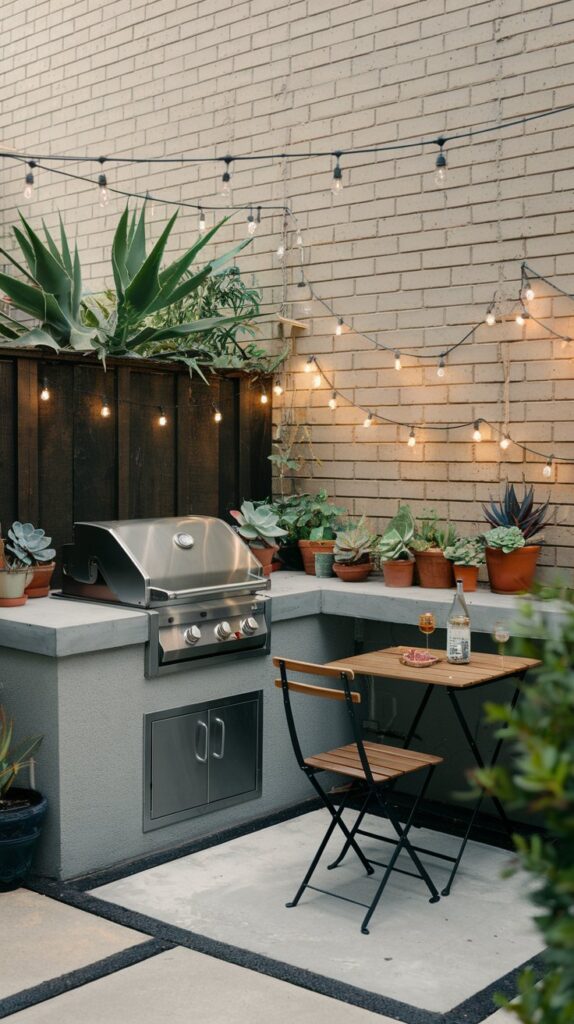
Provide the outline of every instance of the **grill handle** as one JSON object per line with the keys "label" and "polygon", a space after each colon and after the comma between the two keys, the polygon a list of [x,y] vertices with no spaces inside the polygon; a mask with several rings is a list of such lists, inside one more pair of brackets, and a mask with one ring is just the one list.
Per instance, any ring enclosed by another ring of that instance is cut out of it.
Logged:
{"label": "grill handle", "polygon": [[249,591],[255,585],[260,589],[269,589],[271,585],[270,579],[252,574],[250,582],[243,582],[216,585],[199,589],[194,588],[176,591],[169,591],[162,589],[152,588],[150,592],[150,599],[156,601],[172,601],[190,599],[194,600],[198,598],[219,594],[224,594]]}

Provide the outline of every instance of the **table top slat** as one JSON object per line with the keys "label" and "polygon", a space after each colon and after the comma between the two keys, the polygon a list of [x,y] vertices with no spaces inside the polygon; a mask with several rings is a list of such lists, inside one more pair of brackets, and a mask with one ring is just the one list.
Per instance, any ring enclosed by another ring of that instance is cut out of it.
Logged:
{"label": "table top slat", "polygon": [[468,688],[498,679],[502,679],[514,676],[542,663],[536,659],[472,652],[470,664],[460,665],[447,663],[445,651],[430,649],[430,653],[441,658],[441,661],[429,667],[419,668],[401,664],[400,655],[410,649],[405,646],[396,646],[381,650],[340,659],[328,663],[328,667],[343,670],[351,670],[358,674],[398,680],[412,681],[459,689]]}

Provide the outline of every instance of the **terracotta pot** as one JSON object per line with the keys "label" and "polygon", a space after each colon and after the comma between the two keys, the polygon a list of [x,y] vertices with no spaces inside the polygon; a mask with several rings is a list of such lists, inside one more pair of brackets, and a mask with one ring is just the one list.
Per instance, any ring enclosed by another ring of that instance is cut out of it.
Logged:
{"label": "terracotta pot", "polygon": [[454,575],[455,581],[461,580],[463,585],[463,589],[465,593],[476,591],[479,571],[478,566],[470,566],[454,564]]}
{"label": "terracotta pot", "polygon": [[27,596],[25,593],[25,588],[27,584],[32,578],[32,570],[24,569],[9,570],[3,567],[0,571],[0,607],[14,607],[23,605],[27,600]]}
{"label": "terracotta pot", "polygon": [[33,566],[33,576],[31,582],[26,586],[25,591],[28,597],[33,598],[45,597],[49,595],[50,584],[55,568],[55,561],[42,565]]}
{"label": "terracotta pot", "polygon": [[272,562],[275,557],[278,550],[278,546],[260,546],[250,545],[251,550],[263,568],[263,574],[266,576],[270,576],[272,569]]}
{"label": "terracotta pot", "polygon": [[347,563],[334,562],[333,567],[334,573],[338,576],[341,581],[350,582],[358,582],[366,580],[371,570],[371,564],[369,560],[365,562]]}
{"label": "terracotta pot", "polygon": [[490,585],[491,589],[494,593],[511,594],[526,592],[531,589],[540,552],[540,545],[528,545],[505,554],[501,549],[487,547],[485,551]]}
{"label": "terracotta pot", "polygon": [[298,545],[302,555],[304,570],[307,574],[315,575],[315,563],[314,559],[315,553],[328,552],[333,551],[335,541],[334,540],[299,540]]}
{"label": "terracotta pot", "polygon": [[297,542],[281,545],[277,554],[277,558],[285,569],[299,571],[303,571],[304,567],[301,552]]}
{"label": "terracotta pot", "polygon": [[412,586],[414,574],[414,561],[410,560],[402,560],[390,560],[382,562],[383,577],[385,585],[389,587],[407,587]]}
{"label": "terracotta pot", "polygon": [[415,552],[415,557],[419,586],[433,589],[453,587],[454,583],[452,563],[445,558],[441,548],[431,548],[425,551]]}

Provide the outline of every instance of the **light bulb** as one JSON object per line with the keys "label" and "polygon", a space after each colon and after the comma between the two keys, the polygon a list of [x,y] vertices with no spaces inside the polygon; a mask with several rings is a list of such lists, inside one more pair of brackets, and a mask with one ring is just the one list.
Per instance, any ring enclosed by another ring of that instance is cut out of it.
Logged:
{"label": "light bulb", "polygon": [[321,385],[322,381],[321,375],[320,374],[316,374],[313,380],[313,387],[318,389]]}
{"label": "light bulb", "polygon": [[206,223],[205,214],[202,208],[200,208],[199,213],[198,228],[200,236],[204,234],[206,230]]}
{"label": "light bulb", "polygon": [[507,450],[510,445],[511,441],[511,440],[508,434],[504,434],[504,435],[500,441],[500,445],[501,449],[506,450]]}
{"label": "light bulb", "polygon": [[40,399],[43,401],[49,401],[50,397],[50,392],[46,381],[44,381],[40,395]]}
{"label": "light bulb", "polygon": [[343,189],[342,172],[339,161],[340,153],[336,155],[336,163],[333,172],[332,191],[335,196],[340,195]]}
{"label": "light bulb", "polygon": [[414,447],[416,444],[416,438],[414,428],[412,427],[410,431],[407,443],[409,447]]}
{"label": "light bulb", "polygon": [[266,392],[264,391],[263,390],[260,396],[260,403],[265,406],[268,402],[268,396]]}
{"label": "light bulb", "polygon": [[99,196],[99,205],[103,208],[107,206],[109,202],[109,194],[107,186],[107,179],[105,174],[101,173],[98,178]]}
{"label": "light bulb", "polygon": [[107,399],[103,399],[101,409],[101,415],[104,419],[110,417],[111,411]]}
{"label": "light bulb", "polygon": [[446,183],[446,176],[447,160],[442,148],[445,140],[439,140],[440,151],[436,158],[435,165],[435,173],[434,178],[435,184],[439,187],[444,187]]}
{"label": "light bulb", "polygon": [[363,423],[363,427],[366,428],[370,428],[372,425],[373,420],[373,416],[371,412],[369,412]]}
{"label": "light bulb", "polygon": [[273,390],[275,395],[279,396],[283,393],[284,389],[279,381],[278,381],[273,385]]}
{"label": "light bulb", "polygon": [[160,427],[165,427],[167,424],[167,418],[162,408],[160,408],[160,414],[158,418],[158,423]]}
{"label": "light bulb", "polygon": [[222,420],[222,414],[219,409],[217,409],[214,405],[214,416],[213,418],[215,423],[219,424]]}
{"label": "light bulb", "polygon": [[489,309],[486,314],[485,321],[487,325],[492,326],[496,323],[496,317],[493,311]]}
{"label": "light bulb", "polygon": [[394,357],[394,367],[396,371],[400,371],[401,369],[401,356],[400,352],[396,351]]}
{"label": "light bulb", "polygon": [[336,392],[333,391],[332,396],[328,401],[328,405],[331,410],[335,410],[337,407],[337,399]]}
{"label": "light bulb", "polygon": [[315,360],[314,356],[309,356],[303,368],[305,373],[310,373],[313,369],[314,364]]}
{"label": "light bulb", "polygon": [[283,259],[285,255],[285,247],[283,243],[280,243],[276,251],[276,254],[279,259]]}
{"label": "light bulb", "polygon": [[543,468],[542,473],[545,478],[549,478],[552,476],[552,472],[553,462],[551,456]]}
{"label": "light bulb", "polygon": [[532,301],[535,295],[534,291],[531,285],[529,283],[524,290],[524,298],[528,301]]}
{"label": "light bulb", "polygon": [[523,313],[518,313],[515,318],[515,322],[520,326],[524,326],[525,320]]}
{"label": "light bulb", "polygon": [[33,199],[33,187],[34,181],[33,174],[30,172],[25,175],[25,186],[23,192],[23,197],[28,200]]}
{"label": "light bulb", "polygon": [[298,232],[296,239],[296,245],[301,248],[302,248],[304,244],[303,239],[301,232]]}
{"label": "light bulb", "polygon": [[231,157],[224,157],[225,169],[222,175],[220,191],[222,196],[231,201],[231,175],[229,169],[231,162]]}
{"label": "light bulb", "polygon": [[337,336],[341,336],[343,331],[343,322],[342,318],[339,318],[335,329],[335,333]]}
{"label": "light bulb", "polygon": [[248,228],[247,226],[248,233],[251,237],[254,235],[257,229],[257,223],[255,219],[251,208],[247,219]]}
{"label": "light bulb", "polygon": [[437,376],[442,379],[445,375],[445,361],[443,357],[441,357],[438,365],[437,372]]}
{"label": "light bulb", "polygon": [[474,424],[474,428],[472,438],[473,436],[473,441],[478,442],[482,441],[482,435],[480,429],[480,422],[478,419]]}

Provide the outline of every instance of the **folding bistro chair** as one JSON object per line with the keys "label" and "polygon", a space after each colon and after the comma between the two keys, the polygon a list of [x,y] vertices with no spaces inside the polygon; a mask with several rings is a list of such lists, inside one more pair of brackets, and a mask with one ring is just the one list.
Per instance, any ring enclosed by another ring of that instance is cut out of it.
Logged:
{"label": "folding bistro chair", "polygon": [[[362,934],[369,934],[368,926],[393,870],[423,880],[431,894],[430,903],[439,901],[439,893],[428,873],[408,839],[408,835],[420,801],[426,791],[435,768],[443,759],[439,757],[363,741],[353,706],[362,702],[360,693],[350,690],[349,682],[354,680],[354,672],[274,656],[273,664],[280,669],[280,678],[275,680],[275,685],[282,690],[288,727],[296,759],[331,815],[331,821],[294,898],[287,906],[295,907],[307,888],[353,902],[367,909],[361,928]],[[290,696],[291,692],[345,702],[355,742],[305,758],[300,746]],[[350,848],[355,853],[368,875],[373,874],[373,864],[384,868],[383,876],[369,905],[311,885],[310,880],[333,833],[338,826],[345,840],[341,853],[329,868],[339,865]],[[337,809],[316,776],[325,770],[349,778],[362,791],[363,799],[353,827],[349,829],[342,818],[351,790],[345,791]],[[386,798],[384,787],[399,777],[425,768],[426,775],[405,824],[401,824],[395,810]],[[398,838],[392,839],[361,830],[361,825],[369,807],[375,805],[390,822]],[[387,865],[365,856],[357,841],[357,835],[365,835],[392,844],[394,849]],[[299,673],[339,678],[344,689],[330,688],[289,680],[287,670]],[[417,873],[396,867],[399,856],[404,850],[409,856]]]}

